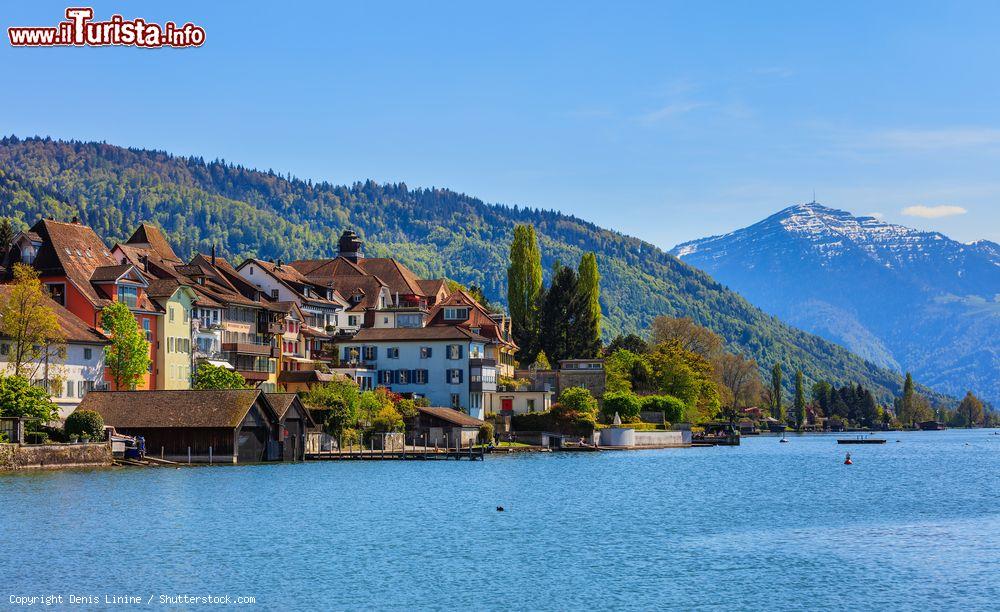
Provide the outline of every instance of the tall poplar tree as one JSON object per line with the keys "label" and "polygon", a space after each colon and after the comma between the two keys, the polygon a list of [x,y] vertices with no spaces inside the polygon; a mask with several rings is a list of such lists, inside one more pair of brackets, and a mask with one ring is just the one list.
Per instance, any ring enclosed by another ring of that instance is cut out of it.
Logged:
{"label": "tall poplar tree", "polygon": [[533,363],[539,350],[538,337],[538,318],[543,286],[541,255],[534,227],[530,225],[517,225],[514,229],[514,234],[510,249],[510,261],[507,274],[508,286],[508,305],[511,317],[513,338],[519,347],[517,357],[520,362],[526,364]]}
{"label": "tall poplar tree", "polygon": [[778,421],[783,421],[782,392],[782,372],[780,363],[775,363],[772,369],[771,384],[772,405],[771,407],[772,417]]}
{"label": "tall poplar tree", "polygon": [[[601,327],[600,284],[600,274],[598,269],[596,256],[592,251],[583,255],[579,263],[577,285],[579,299],[583,301],[583,307],[587,309],[587,317],[583,318],[580,332],[582,336],[581,341],[581,348],[586,354],[578,355],[583,358],[595,358],[600,349]],[[596,344],[597,350],[590,348]]]}
{"label": "tall poplar tree", "polygon": [[805,394],[803,386],[803,375],[800,369],[796,372],[795,385],[795,396],[794,405],[796,424],[797,428],[801,429],[805,425],[807,420]]}
{"label": "tall poplar tree", "polygon": [[900,403],[899,413],[896,417],[904,424],[910,424],[914,419],[914,415],[916,411],[916,399],[915,386],[910,372],[907,372],[905,378],[903,389],[903,394]]}

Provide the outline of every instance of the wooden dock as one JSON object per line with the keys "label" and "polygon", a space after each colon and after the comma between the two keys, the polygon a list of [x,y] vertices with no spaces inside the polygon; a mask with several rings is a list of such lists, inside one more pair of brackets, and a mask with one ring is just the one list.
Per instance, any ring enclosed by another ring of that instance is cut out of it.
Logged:
{"label": "wooden dock", "polygon": [[457,460],[483,460],[487,450],[482,447],[460,449],[414,449],[398,451],[368,450],[323,451],[311,453],[307,453],[305,457],[307,461],[344,460],[444,460],[452,459]]}

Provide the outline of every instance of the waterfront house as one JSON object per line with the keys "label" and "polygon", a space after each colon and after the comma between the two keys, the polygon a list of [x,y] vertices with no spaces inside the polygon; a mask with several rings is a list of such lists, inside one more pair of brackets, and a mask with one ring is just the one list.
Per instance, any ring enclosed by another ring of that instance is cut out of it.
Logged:
{"label": "waterfront house", "polygon": [[[48,389],[53,401],[58,407],[60,420],[64,420],[76,407],[86,393],[104,383],[104,348],[108,343],[108,339],[95,328],[86,324],[58,303],[50,299],[49,306],[55,314],[64,343],[64,352],[50,351],[50,358],[32,365],[34,371],[29,377],[33,383]],[[11,356],[16,350],[11,339],[0,337],[0,371],[12,373]],[[5,300],[10,289],[9,285],[0,285],[0,300]]]}
{"label": "waterfront house", "polygon": [[244,279],[260,290],[270,299],[276,302],[295,302],[301,310],[302,319],[301,324],[304,336],[309,345],[309,354],[329,362],[334,360],[332,349],[334,336],[341,330],[338,323],[347,317],[341,315],[350,305],[330,283],[313,282],[293,267],[279,261],[273,262],[256,259],[247,259],[237,269]]}
{"label": "waterfront house", "polygon": [[515,377],[530,380],[534,388],[543,388],[547,387],[555,391],[557,397],[563,390],[573,387],[581,387],[589,390],[594,396],[599,398],[603,396],[606,386],[606,375],[603,359],[568,359],[560,360],[558,369],[520,369],[515,372]]}
{"label": "waterfront house", "polygon": [[390,258],[364,258],[362,251],[364,242],[351,230],[344,230],[338,242],[338,257],[332,258],[294,261],[289,264],[313,283],[336,288],[350,304],[349,312],[358,312],[357,305],[364,303],[365,320],[354,320],[365,327],[374,326],[379,317],[379,311],[389,308],[408,307],[428,309],[449,294],[445,279],[419,279],[416,274],[397,260]]}
{"label": "waterfront house", "polygon": [[435,326],[416,328],[364,328],[353,337],[339,344],[341,365],[367,367],[377,371],[377,384],[398,393],[428,398],[433,405],[446,406],[464,411],[478,419],[484,416],[484,394],[496,390],[497,378],[495,361],[486,356],[487,339],[459,326]]}
{"label": "waterfront house", "polygon": [[[41,281],[53,299],[83,321],[88,326],[100,329],[100,311],[113,302],[122,302],[129,307],[150,344],[151,365],[148,372],[137,384],[138,389],[155,389],[160,365],[157,344],[162,315],[146,294],[148,282],[136,265],[118,262],[94,231],[75,219],[68,223],[47,219],[40,220],[27,231],[21,232],[16,236],[5,258],[5,264],[23,263],[33,266],[39,273]],[[109,374],[105,382],[112,383]]]}
{"label": "waterfront house", "polygon": [[495,361],[499,377],[512,378],[514,374],[516,352],[518,348],[511,335],[511,320],[503,313],[491,313],[465,290],[459,290],[438,301],[428,314],[427,326],[440,326],[447,325],[463,327],[478,335],[487,338],[487,357]]}
{"label": "waterfront house", "polygon": [[191,462],[241,463],[281,459],[277,430],[279,420],[276,410],[263,392],[256,389],[241,390],[213,390],[95,391],[87,394],[79,404],[77,410],[93,410],[101,415],[106,425],[112,426],[121,434],[144,437],[148,455],[178,462]]}
{"label": "waterfront house", "polygon": [[418,407],[418,414],[406,423],[406,433],[407,443],[414,446],[461,448],[476,444],[480,428],[485,422],[466,413],[448,407]]}
{"label": "waterfront house", "polygon": [[305,444],[307,431],[316,427],[316,424],[296,393],[266,393],[265,395],[275,414],[275,440],[279,445],[281,460],[288,461],[301,461],[305,459],[306,444]]}
{"label": "waterfront house", "polygon": [[503,416],[547,411],[552,407],[554,392],[545,386],[537,387],[530,384],[521,388],[513,385],[498,385],[498,390],[484,394],[484,401],[485,415],[489,416],[497,414]]}

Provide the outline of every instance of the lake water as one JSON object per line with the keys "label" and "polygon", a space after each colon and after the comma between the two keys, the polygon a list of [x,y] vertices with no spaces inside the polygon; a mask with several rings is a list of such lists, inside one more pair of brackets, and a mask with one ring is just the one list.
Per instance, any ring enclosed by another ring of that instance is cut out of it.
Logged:
{"label": "lake water", "polygon": [[[748,438],[741,447],[490,457],[485,461],[348,462],[172,469],[124,469],[0,475],[0,521],[4,552],[0,564],[0,609],[9,606],[9,595],[140,595],[143,599],[176,594],[250,596],[264,609],[799,609],[1000,609],[1000,437],[987,430],[889,434],[886,446],[838,446],[833,436],[791,436],[787,445],[772,437]],[[841,464],[848,449],[856,464]]]}

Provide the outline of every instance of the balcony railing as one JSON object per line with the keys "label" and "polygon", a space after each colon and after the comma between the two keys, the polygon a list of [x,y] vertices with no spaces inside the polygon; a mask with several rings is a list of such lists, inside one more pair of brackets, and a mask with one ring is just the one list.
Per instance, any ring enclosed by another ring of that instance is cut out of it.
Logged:
{"label": "balcony railing", "polygon": [[236,368],[236,371],[248,381],[254,381],[258,382],[265,381],[268,379],[270,372],[266,371],[260,371],[256,369],[246,369]]}
{"label": "balcony railing", "polygon": [[496,360],[491,358],[470,358],[469,363],[470,367],[496,367]]}
{"label": "balcony railing", "polygon": [[254,355],[277,356],[273,354],[273,350],[279,350],[269,344],[261,344],[246,342],[223,342],[221,345],[223,352],[227,352],[246,355]]}

